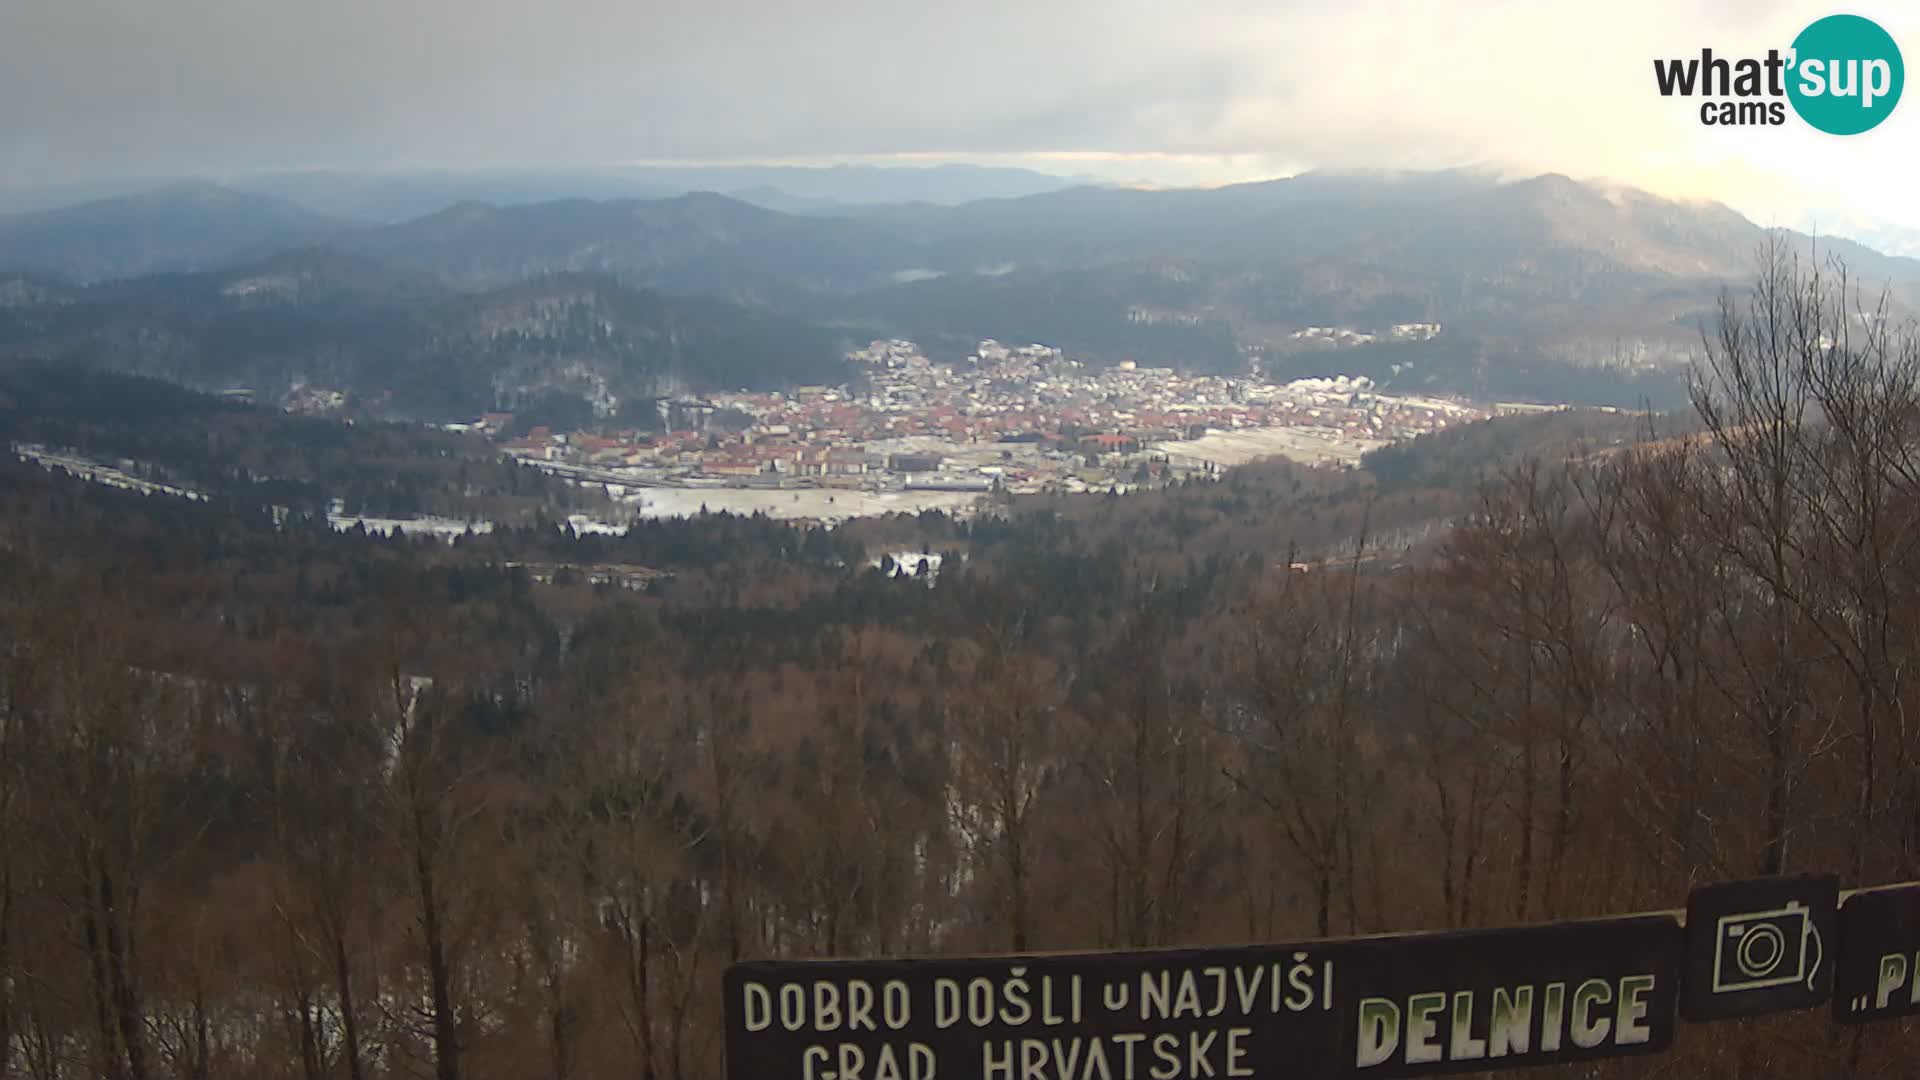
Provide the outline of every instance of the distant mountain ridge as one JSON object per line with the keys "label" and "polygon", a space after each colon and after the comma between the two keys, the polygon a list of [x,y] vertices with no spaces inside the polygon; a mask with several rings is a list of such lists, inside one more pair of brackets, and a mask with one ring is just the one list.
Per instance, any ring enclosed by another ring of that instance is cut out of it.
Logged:
{"label": "distant mountain ridge", "polygon": [[[1281,374],[1362,374],[1412,387],[1517,393],[1498,373],[1526,369],[1528,393],[1553,394],[1553,371],[1672,372],[1686,360],[1724,287],[1743,285],[1770,237],[1816,259],[1839,258],[1867,289],[1888,285],[1901,312],[1920,311],[1920,260],[1884,255],[1851,241],[1764,229],[1719,203],[1678,201],[1552,174],[1510,181],[1459,171],[1397,174],[1324,173],[1211,189],[1076,187],[948,205],[920,202],[782,212],[709,191],[662,198],[568,199],[526,203],[467,201],[393,225],[344,224],[262,196],[197,187],[0,220],[0,265],[36,271],[0,288],[0,308],[16,341],[31,340],[63,286],[48,271],[82,282],[142,271],[245,266],[253,284],[213,302],[208,317],[223,326],[235,305],[300,315],[310,338],[335,333],[318,313],[330,309],[345,325],[401,335],[401,353],[414,357],[412,305],[435,310],[459,293],[488,296],[579,274],[614,288],[712,305],[743,326],[778,326],[810,342],[901,335],[958,358],[982,337],[1054,343],[1088,359]],[[192,306],[168,285],[131,281],[81,290],[66,301],[93,312],[113,296],[174,296],[152,319],[162,325]],[[140,346],[128,364],[165,367],[170,328],[135,334],[134,306],[108,319]],[[280,248],[333,259],[327,275],[290,278],[262,269]],[[718,360],[726,376],[774,377],[775,362]],[[353,294],[354,278],[382,283]],[[769,357],[789,355],[756,337]]]}
{"label": "distant mountain ridge", "polygon": [[463,287],[494,287],[516,280],[555,272],[580,271],[614,274],[640,285],[686,294],[723,296],[755,302],[778,296],[856,290],[877,283],[910,254],[889,232],[856,221],[780,213],[714,193],[701,192],[664,199],[570,200],[518,205],[466,203],[403,224],[343,233],[334,244]]}
{"label": "distant mountain ridge", "polygon": [[266,255],[273,251],[340,235],[345,223],[286,201],[202,182],[173,185],[138,194],[108,198],[57,209],[0,216],[0,267],[44,272],[81,280],[136,276],[155,272],[208,269]]}
{"label": "distant mountain ridge", "polygon": [[[36,213],[0,216],[0,268],[48,272],[84,280],[233,265],[287,247],[324,245],[369,254],[457,283],[486,286],[559,269],[660,276],[686,271],[697,279],[684,291],[711,292],[713,273],[781,281],[806,291],[861,290],[917,268],[959,274],[990,266],[1066,269],[1144,258],[1255,265],[1331,261],[1431,260],[1445,253],[1495,259],[1508,270],[1578,256],[1610,270],[1688,278],[1739,275],[1764,231],[1723,204],[1666,200],[1633,189],[1585,184],[1554,173],[1504,184],[1469,172],[1402,174],[1322,173],[1208,189],[1153,189],[1078,186],[944,204],[931,200],[847,204],[762,183],[720,196],[724,184],[683,194],[534,200],[467,198],[393,224],[373,225],[315,213],[287,199],[198,182]],[[1920,262],[1881,255],[1862,245],[1835,239],[1831,250],[1859,261],[1866,276],[1920,281]],[[729,180],[842,171],[763,168],[684,170],[678,176]],[[900,186],[891,179],[850,188],[882,193]],[[892,177],[892,171],[848,169],[853,176]]]}
{"label": "distant mountain ridge", "polygon": [[1072,186],[1080,181],[1023,169],[960,164],[918,165],[842,165],[828,166],[773,165],[635,166],[594,169],[375,174],[309,172],[243,177],[228,181],[232,187],[294,202],[338,218],[390,224],[430,214],[462,202],[487,202],[507,206],[580,198],[600,200],[669,198],[697,191],[725,192],[765,208],[793,212],[822,212],[851,205],[916,202],[956,204],[983,198],[1021,196]]}

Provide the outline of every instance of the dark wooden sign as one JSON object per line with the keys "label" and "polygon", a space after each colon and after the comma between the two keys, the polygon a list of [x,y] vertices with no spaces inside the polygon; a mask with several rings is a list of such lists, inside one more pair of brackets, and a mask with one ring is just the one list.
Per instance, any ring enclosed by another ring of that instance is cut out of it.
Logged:
{"label": "dark wooden sign", "polygon": [[1833,1014],[1843,1024],[1920,1015],[1920,883],[1855,892],[1847,897],[1839,912],[1840,942],[1835,973]]}
{"label": "dark wooden sign", "polygon": [[1703,1021],[1817,1007],[1827,1001],[1833,987],[1838,881],[1833,875],[1797,875],[1706,885],[1694,889],[1688,898],[1686,966],[1680,1013],[1689,1021]]}
{"label": "dark wooden sign", "polygon": [[1324,1076],[1411,1076],[1566,1062],[1662,1051],[1672,1043],[1684,934],[1673,916],[1655,915],[1504,930],[1360,939],[1345,944],[1341,959],[1354,974],[1337,1006],[1342,1018],[1340,1051]]}
{"label": "dark wooden sign", "polygon": [[1683,949],[1682,927],[1672,916],[1660,915],[1519,928],[1220,949],[915,960],[752,962],[735,965],[724,976],[729,1080],[1217,1080],[1257,1077],[1416,1076],[1657,1052],[1672,1042]]}

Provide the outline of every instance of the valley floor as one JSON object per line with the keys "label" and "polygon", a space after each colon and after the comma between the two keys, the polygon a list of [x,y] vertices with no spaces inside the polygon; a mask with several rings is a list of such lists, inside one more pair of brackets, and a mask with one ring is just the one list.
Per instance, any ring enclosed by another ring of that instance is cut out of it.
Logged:
{"label": "valley floor", "polygon": [[803,519],[834,523],[855,518],[936,509],[952,514],[965,514],[981,497],[979,493],[942,491],[868,491],[848,489],[784,489],[717,487],[709,488],[642,488],[622,499],[642,518],[663,518],[694,515],[702,510],[748,515],[760,512],[777,519]]}

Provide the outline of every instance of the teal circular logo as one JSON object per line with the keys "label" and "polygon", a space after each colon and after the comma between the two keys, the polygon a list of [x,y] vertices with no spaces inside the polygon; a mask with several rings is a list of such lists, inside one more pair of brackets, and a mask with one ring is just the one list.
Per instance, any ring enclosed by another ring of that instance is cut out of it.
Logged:
{"label": "teal circular logo", "polygon": [[1874,21],[1855,15],[1833,15],[1818,20],[1806,27],[1792,43],[1793,57],[1787,92],[1793,108],[1805,122],[1828,134],[1853,135],[1871,130],[1889,116],[1900,98],[1904,82],[1904,67],[1900,51],[1891,36]]}

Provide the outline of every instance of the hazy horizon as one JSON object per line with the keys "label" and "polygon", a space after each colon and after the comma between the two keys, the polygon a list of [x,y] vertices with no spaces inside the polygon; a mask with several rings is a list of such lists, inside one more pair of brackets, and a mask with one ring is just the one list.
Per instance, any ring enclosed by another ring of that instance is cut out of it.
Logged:
{"label": "hazy horizon", "polygon": [[[1333,13],[1301,4],[1215,0],[1178,11],[1134,0],[1097,6],[1073,0],[1033,8],[996,1],[961,10],[920,11],[856,0],[800,11],[744,0],[680,8],[589,0],[561,0],[533,17],[507,6],[359,1],[268,9],[231,0],[186,0],[163,9],[127,0],[63,0],[13,11],[0,51],[0,151],[13,166],[4,185],[15,191],[171,177],[322,171],[346,173],[600,168],[629,162],[978,163],[1161,186],[1208,186],[1323,169],[1418,170],[1470,166],[1511,174],[1553,172],[1725,203],[1764,224],[1800,225],[1809,214],[1839,221],[1920,228],[1920,207],[1905,194],[1920,158],[1920,124],[1911,105],[1868,134],[1840,139],[1800,125],[1737,129],[1702,127],[1690,102],[1659,97],[1651,76],[1654,57],[1764,54],[1831,10],[1821,5],[1712,1],[1615,4],[1604,20],[1575,20],[1539,5],[1496,2],[1438,9],[1409,0],[1366,0]],[[1920,9],[1882,2],[1849,9],[1876,19],[1899,41],[1920,41]]]}

